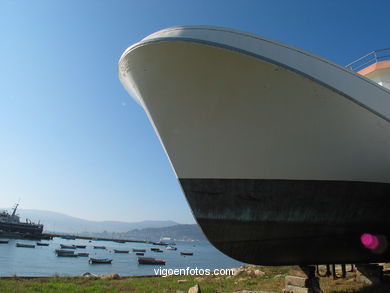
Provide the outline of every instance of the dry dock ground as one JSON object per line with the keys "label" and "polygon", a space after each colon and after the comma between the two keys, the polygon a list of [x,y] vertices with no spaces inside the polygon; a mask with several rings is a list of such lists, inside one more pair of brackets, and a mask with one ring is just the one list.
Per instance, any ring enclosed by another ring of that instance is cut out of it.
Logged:
{"label": "dry dock ground", "polygon": [[[244,266],[240,269],[235,269],[235,276],[180,276],[158,277],[121,277],[113,274],[100,277],[45,277],[39,278],[13,277],[0,279],[0,292],[4,293],[8,292],[12,293],[49,292],[100,292],[104,293],[125,292],[166,292],[164,293],[188,292],[189,288],[199,283],[202,293],[213,292],[237,292],[247,290],[255,291],[278,292],[282,292],[284,287],[284,279],[289,271],[289,267]],[[346,279],[338,278],[336,280],[326,277],[320,279],[321,287],[324,293],[339,293],[343,292],[366,293],[370,292],[381,293],[390,293],[390,283],[382,283],[378,285],[367,285],[357,280],[355,273],[348,272]]]}

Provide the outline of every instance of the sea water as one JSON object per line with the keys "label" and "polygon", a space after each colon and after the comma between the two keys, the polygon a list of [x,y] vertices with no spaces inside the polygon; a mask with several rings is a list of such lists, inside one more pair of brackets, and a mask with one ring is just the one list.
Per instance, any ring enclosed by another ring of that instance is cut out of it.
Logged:
{"label": "sea water", "polygon": [[[51,243],[47,246],[37,246],[34,248],[26,248],[16,247],[16,243],[32,244],[36,244],[36,241],[13,239],[9,239],[9,244],[0,244],[0,276],[52,276],[56,275],[63,276],[77,276],[87,272],[98,275],[110,273],[116,273],[123,276],[134,275],[154,275],[159,268],[172,269],[211,269],[209,270],[238,267],[243,264],[221,253],[208,242],[176,242],[177,250],[166,250],[164,246],[155,246],[145,243],[117,243],[112,241],[80,240],[67,240],[59,238],[55,238],[52,240],[43,242]],[[60,257],[55,254],[55,249],[60,249],[60,244],[71,245],[86,245],[86,249],[76,249],[74,253],[85,252],[89,253],[89,257]],[[132,250],[133,248],[140,249],[146,249],[145,257],[152,257],[166,261],[166,266],[154,265],[138,265],[138,257]],[[89,258],[108,258],[113,259],[112,264],[89,264]],[[153,247],[157,247],[164,251],[161,253],[153,252],[149,249]],[[114,249],[129,250],[129,253],[114,253]],[[193,256],[186,256],[180,255],[180,252],[192,252]],[[107,249],[94,249],[93,246],[105,246]]]}

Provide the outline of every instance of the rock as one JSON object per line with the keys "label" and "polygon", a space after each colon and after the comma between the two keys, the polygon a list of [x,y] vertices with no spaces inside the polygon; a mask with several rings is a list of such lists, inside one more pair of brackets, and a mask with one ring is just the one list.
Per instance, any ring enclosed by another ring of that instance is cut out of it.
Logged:
{"label": "rock", "polygon": [[111,280],[120,279],[120,276],[119,275],[115,273],[110,273],[112,274],[107,274],[100,276],[100,279],[105,280]]}
{"label": "rock", "polygon": [[234,268],[232,269],[233,273],[233,276],[237,276],[242,273],[242,272],[241,268]]}
{"label": "rock", "polygon": [[380,266],[376,264],[361,264],[356,266],[357,271],[356,275],[356,279],[357,281],[365,283],[369,285],[376,284],[380,284],[383,277],[383,266]]}
{"label": "rock", "polygon": [[233,276],[238,276],[242,274],[250,276],[261,276],[265,275],[265,272],[261,271],[262,270],[257,269],[255,265],[247,265],[237,268],[233,268]]}
{"label": "rock", "polygon": [[188,293],[201,293],[201,290],[199,285],[198,284],[192,287],[188,290]]}
{"label": "rock", "polygon": [[260,270],[256,269],[254,272],[254,275],[257,276],[261,276],[265,275],[265,272],[264,272]]}
{"label": "rock", "polygon": [[273,278],[279,278],[283,276],[280,274],[275,275]]}
{"label": "rock", "polygon": [[189,280],[183,279],[181,279],[176,282],[178,283],[184,283],[188,281]]}
{"label": "rock", "polygon": [[197,277],[193,279],[198,282],[204,281],[204,278],[202,277]]}
{"label": "rock", "polygon": [[290,269],[290,275],[300,277],[311,279],[311,278],[315,277],[315,266],[292,266]]}
{"label": "rock", "polygon": [[365,275],[360,274],[356,276],[356,280],[359,282],[363,283],[367,285],[380,284],[381,282],[382,281],[378,278],[370,276],[372,277],[369,277],[365,276]]}
{"label": "rock", "polygon": [[303,277],[291,276],[286,276],[285,279],[285,285],[286,287],[289,285],[300,287],[308,287],[309,283],[309,279]]}

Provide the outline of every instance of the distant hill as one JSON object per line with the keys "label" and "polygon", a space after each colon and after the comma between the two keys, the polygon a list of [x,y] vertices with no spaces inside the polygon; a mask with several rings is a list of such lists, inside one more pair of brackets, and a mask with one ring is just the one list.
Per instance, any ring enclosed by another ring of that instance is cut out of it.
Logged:
{"label": "distant hill", "polygon": [[49,211],[37,210],[21,209],[17,212],[23,221],[27,218],[35,222],[39,221],[44,224],[44,231],[47,231],[59,233],[76,233],[78,234],[83,232],[92,233],[101,233],[105,231],[114,232],[127,232],[135,229],[154,228],[158,228],[176,225],[179,224],[173,221],[149,221],[131,222],[109,221],[91,221],[79,218],[73,217],[60,213]]}
{"label": "distant hill", "polygon": [[194,240],[200,241],[207,240],[200,228],[197,224],[178,224],[172,226],[157,228],[153,228],[135,229],[125,233],[108,233],[98,236],[107,236],[115,238],[132,239],[142,240],[157,241],[162,237],[168,237],[177,240],[187,241]]}

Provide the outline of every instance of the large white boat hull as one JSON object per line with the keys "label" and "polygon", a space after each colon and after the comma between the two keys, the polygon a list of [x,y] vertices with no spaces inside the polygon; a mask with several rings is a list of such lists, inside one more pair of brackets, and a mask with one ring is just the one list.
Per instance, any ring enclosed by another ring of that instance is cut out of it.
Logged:
{"label": "large white boat hull", "polygon": [[127,50],[120,59],[119,76],[125,87],[145,109],[165,149],[196,218],[209,240],[225,253],[242,261],[263,264],[290,264],[370,261],[390,258],[387,250],[375,251],[366,248],[361,242],[361,235],[371,233],[385,239],[389,236],[390,157],[390,92],[363,77],[323,59],[294,48],[252,35],[220,28],[200,27],[179,27],[165,30],[152,35]]}

